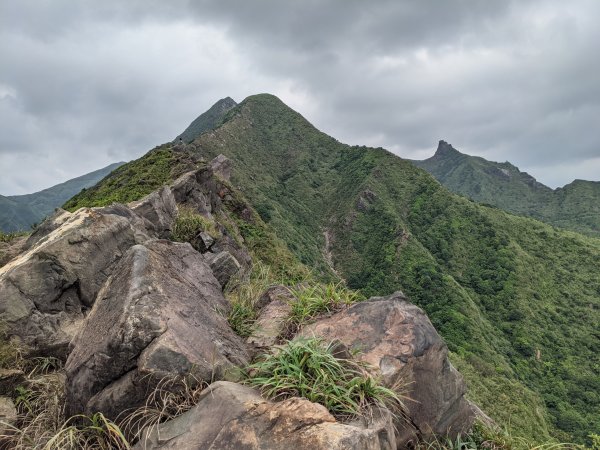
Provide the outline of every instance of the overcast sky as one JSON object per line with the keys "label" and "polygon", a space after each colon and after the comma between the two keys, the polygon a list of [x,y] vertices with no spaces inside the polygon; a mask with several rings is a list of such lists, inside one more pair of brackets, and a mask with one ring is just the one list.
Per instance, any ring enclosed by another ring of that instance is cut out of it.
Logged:
{"label": "overcast sky", "polygon": [[122,1],[0,0],[0,195],[30,193],[117,161],[135,159],[156,145],[173,139],[197,116],[222,97],[230,96],[239,102],[252,93],[272,92],[325,132],[348,144],[381,146],[407,158],[423,159],[432,155],[441,138],[463,152],[498,161],[508,160],[554,188],[578,178],[600,181],[600,1],[500,1],[476,0],[402,1],[314,0],[282,1],[171,1],[132,0]]}

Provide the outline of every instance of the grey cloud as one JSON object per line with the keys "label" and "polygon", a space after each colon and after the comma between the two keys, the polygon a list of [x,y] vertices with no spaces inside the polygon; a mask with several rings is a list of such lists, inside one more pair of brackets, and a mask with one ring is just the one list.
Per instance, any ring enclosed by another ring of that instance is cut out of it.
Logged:
{"label": "grey cloud", "polygon": [[357,0],[279,2],[269,1],[91,1],[5,2],[0,6],[0,60],[8,62],[0,73],[0,162],[10,175],[0,180],[0,194],[12,194],[38,189],[117,160],[130,159],[179,133],[191,120],[218,99],[228,95],[239,101],[256,92],[273,92],[320,128],[347,143],[382,146],[408,158],[432,155],[438,139],[446,139],[461,150],[496,160],[510,160],[551,186],[568,183],[571,177],[590,178],[593,159],[599,156],[600,129],[595,125],[600,109],[599,63],[594,57],[600,32],[593,20],[600,12],[600,4],[594,1],[562,2],[556,0],[488,2],[483,0],[366,2]]}

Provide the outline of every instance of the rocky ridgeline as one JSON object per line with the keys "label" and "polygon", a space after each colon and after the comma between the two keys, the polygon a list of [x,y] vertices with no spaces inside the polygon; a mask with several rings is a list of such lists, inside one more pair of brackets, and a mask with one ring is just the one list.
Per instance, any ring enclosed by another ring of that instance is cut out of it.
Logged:
{"label": "rocky ridgeline", "polygon": [[[255,389],[238,383],[241,371],[257,353],[267,351],[280,339],[289,310],[290,291],[282,286],[271,287],[261,298],[256,332],[245,341],[232,330],[226,319],[230,306],[222,290],[232,276],[250,270],[251,258],[246,248],[216,219],[226,213],[222,204],[232,192],[229,184],[230,162],[220,155],[205,167],[185,174],[171,185],[127,206],[118,204],[100,208],[83,208],[73,213],[60,210],[42,224],[23,245],[22,252],[0,269],[0,319],[8,328],[6,333],[19,339],[32,353],[65,359],[67,412],[71,414],[101,412],[112,419],[131,407],[143,405],[148,394],[164,377],[188,374],[208,385],[193,408],[177,418],[147,430],[136,449],[270,448],[327,449],[380,449],[404,448],[414,437],[465,432],[481,412],[464,398],[465,386],[461,376],[449,363],[447,348],[423,311],[408,302],[401,293],[362,302],[301,328],[299,336],[318,336],[327,341],[337,340],[342,347],[361,349],[357,358],[369,364],[386,387],[405,386],[406,418],[379,407],[371,417],[340,423],[322,406],[298,397],[276,402],[264,399]],[[218,233],[199,233],[189,244],[169,241],[180,208],[192,209],[216,225]]]}

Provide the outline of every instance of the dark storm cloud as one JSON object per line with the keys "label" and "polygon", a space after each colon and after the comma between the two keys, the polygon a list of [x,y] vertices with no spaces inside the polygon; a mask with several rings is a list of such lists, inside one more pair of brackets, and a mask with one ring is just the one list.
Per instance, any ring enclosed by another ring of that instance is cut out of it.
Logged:
{"label": "dark storm cloud", "polygon": [[600,3],[593,1],[378,1],[241,1],[2,2],[0,16],[0,160],[5,176],[0,182],[0,194],[20,193],[43,187],[117,160],[130,159],[179,133],[191,120],[218,99],[228,95],[239,101],[256,92],[272,92],[303,114],[319,128],[348,143],[382,146],[411,159],[431,156],[439,139],[448,140],[461,150],[496,160],[510,160],[550,185],[564,184],[574,177],[598,179],[600,168],[600,131],[596,124],[600,111],[599,63],[595,57],[600,36],[596,23],[600,13]]}

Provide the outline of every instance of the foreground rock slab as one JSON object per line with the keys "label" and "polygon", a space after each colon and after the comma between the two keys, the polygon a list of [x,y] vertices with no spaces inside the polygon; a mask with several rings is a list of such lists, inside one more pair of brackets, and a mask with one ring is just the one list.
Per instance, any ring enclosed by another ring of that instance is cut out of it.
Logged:
{"label": "foreground rock slab", "polygon": [[67,361],[67,405],[70,413],[101,411],[112,418],[126,409],[143,403],[153,381],[169,376],[192,373],[199,379],[208,381],[230,377],[235,378],[237,366],[247,365],[249,357],[243,342],[229,327],[225,318],[229,305],[203,256],[186,243],[178,243],[162,240],[154,240],[131,248],[115,269],[114,273],[100,292],[96,302],[81,331],[73,343],[74,347]]}
{"label": "foreground rock slab", "polygon": [[364,302],[358,303],[343,311],[307,327],[301,332],[305,336],[318,336],[328,341],[338,340],[351,349],[356,349],[360,351],[356,358],[370,364],[388,387],[404,386],[404,391],[410,399],[405,402],[408,409],[408,415],[413,427],[401,424],[398,437],[399,446],[418,436],[441,435],[463,433],[471,427],[478,409],[465,398],[466,386],[462,377],[448,360],[448,349],[424,312],[416,306],[408,302],[401,291],[387,297],[376,297]]}
{"label": "foreground rock slab", "polygon": [[151,235],[147,228],[148,222],[123,205],[115,205],[102,208],[83,208],[74,213],[60,211],[29,238],[24,252],[0,268],[0,320],[6,327],[7,335],[17,336],[35,352],[50,356],[65,357],[69,342],[76,332],[85,312],[93,305],[96,295],[121,257],[132,245],[149,239]]}
{"label": "foreground rock slab", "polygon": [[202,394],[197,405],[183,415],[149,430],[133,449],[140,450],[154,450],[181,449],[192,450],[225,449],[248,450],[268,449],[273,450],[363,450],[396,449],[391,414],[385,410],[375,412],[372,422],[368,426],[343,424],[336,421],[326,408],[302,398],[292,398],[276,403],[265,400],[254,390],[246,386],[228,382],[216,382],[209,386]]}

